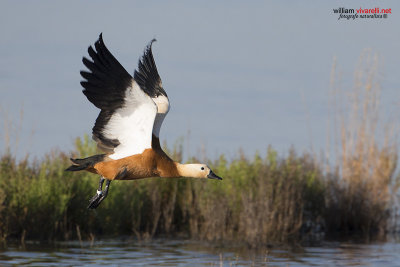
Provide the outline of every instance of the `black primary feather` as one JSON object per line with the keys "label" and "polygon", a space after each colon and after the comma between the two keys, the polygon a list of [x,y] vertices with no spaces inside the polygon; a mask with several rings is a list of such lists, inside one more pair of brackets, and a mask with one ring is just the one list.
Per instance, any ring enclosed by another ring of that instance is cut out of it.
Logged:
{"label": "black primary feather", "polygon": [[144,54],[138,63],[138,70],[135,70],[134,75],[134,79],[145,93],[153,98],[158,97],[156,96],[162,95],[167,96],[166,92],[162,87],[161,79],[158,73],[156,65],[153,57],[152,50],[152,45],[157,39],[153,39],[147,46],[145,50]]}
{"label": "black primary feather", "polygon": [[132,77],[122,66],[108,50],[105,45],[102,38],[102,34],[101,33],[98,40],[95,44],[95,50],[90,46],[87,51],[92,59],[92,61],[84,57],[82,61],[84,65],[88,68],[90,72],[86,71],[81,71],[80,74],[86,80],[81,82],[81,84],[84,88],[83,92],[90,102],[94,104],[98,108],[104,110],[115,110],[122,107],[124,103],[124,98],[126,89],[131,86]]}
{"label": "black primary feather", "polygon": [[120,144],[119,140],[115,139],[107,139],[103,134],[103,129],[108,122],[115,110],[123,107],[125,101],[124,99],[126,90],[131,87],[132,81],[132,77],[123,67],[110,52],[105,45],[103,41],[102,34],[100,34],[98,41],[95,42],[95,51],[91,45],[88,49],[88,53],[92,60],[83,57],[82,61],[89,71],[81,71],[80,74],[86,80],[81,82],[81,84],[84,88],[83,92],[89,101],[102,111],[99,115],[92,130],[93,134],[93,139],[98,142],[98,146],[111,150]]}

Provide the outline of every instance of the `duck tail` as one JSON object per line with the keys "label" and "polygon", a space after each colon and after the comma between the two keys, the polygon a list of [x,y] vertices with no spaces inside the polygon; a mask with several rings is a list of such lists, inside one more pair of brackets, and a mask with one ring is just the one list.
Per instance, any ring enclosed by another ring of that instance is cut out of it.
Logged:
{"label": "duck tail", "polygon": [[98,154],[100,155],[96,155],[85,158],[80,159],[76,159],[70,158],[70,159],[73,164],[64,171],[77,171],[86,170],[91,167],[92,167],[97,163],[103,161],[106,155],[107,154]]}

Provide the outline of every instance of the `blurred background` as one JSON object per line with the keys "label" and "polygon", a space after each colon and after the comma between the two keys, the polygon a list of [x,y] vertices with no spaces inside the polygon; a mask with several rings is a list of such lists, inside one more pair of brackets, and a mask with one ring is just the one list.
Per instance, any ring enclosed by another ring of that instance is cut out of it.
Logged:
{"label": "blurred background", "polygon": [[[354,72],[363,49],[369,48],[380,57],[379,81],[383,90],[381,100],[384,114],[391,114],[399,108],[399,86],[397,65],[400,60],[400,38],[397,34],[400,18],[392,13],[385,19],[373,19],[339,20],[332,10],[340,7],[353,8],[373,8],[377,3],[369,1],[355,1],[351,3],[258,1],[247,3],[239,1],[224,2],[136,1],[57,2],[2,1],[0,11],[0,103],[2,118],[7,118],[8,124],[1,127],[1,148],[4,149],[6,139],[10,136],[11,146],[19,156],[41,157],[52,149],[70,150],[75,137],[90,133],[99,111],[81,94],[79,71],[84,68],[81,59],[87,55],[87,48],[97,40],[99,33],[103,32],[105,44],[131,75],[145,47],[152,38],[157,38],[153,51],[160,75],[171,102],[172,108],[162,128],[161,139],[171,143],[181,137],[188,141],[184,148],[186,156],[199,154],[200,150],[205,150],[208,157],[215,158],[220,152],[232,157],[241,147],[248,156],[257,150],[264,154],[269,143],[280,152],[286,153],[292,144],[299,150],[326,151],[329,133],[331,73],[335,57],[342,90],[346,91],[353,86]],[[380,3],[379,8],[392,8],[393,12],[399,4],[393,1]]]}

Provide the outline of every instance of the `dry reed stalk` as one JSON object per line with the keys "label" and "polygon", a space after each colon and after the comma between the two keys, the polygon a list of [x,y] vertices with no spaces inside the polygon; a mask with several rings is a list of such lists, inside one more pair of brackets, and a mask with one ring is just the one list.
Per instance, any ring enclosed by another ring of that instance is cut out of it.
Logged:
{"label": "dry reed stalk", "polygon": [[[334,141],[340,145],[341,150],[337,153],[336,164],[337,176],[341,178],[337,185],[342,189],[335,192],[342,192],[344,196],[335,196],[336,202],[341,208],[345,210],[342,223],[348,225],[350,229],[355,231],[359,230],[368,235],[372,232],[384,232],[386,225],[388,208],[391,196],[389,190],[394,177],[397,160],[397,146],[393,124],[384,125],[380,115],[380,96],[381,92],[379,71],[380,63],[378,55],[367,49],[361,55],[354,76],[354,87],[348,92],[348,101],[344,102],[345,106],[336,115],[334,122],[339,134],[335,135],[339,140]],[[336,61],[331,72],[335,75]],[[339,94],[336,86],[335,98]]]}

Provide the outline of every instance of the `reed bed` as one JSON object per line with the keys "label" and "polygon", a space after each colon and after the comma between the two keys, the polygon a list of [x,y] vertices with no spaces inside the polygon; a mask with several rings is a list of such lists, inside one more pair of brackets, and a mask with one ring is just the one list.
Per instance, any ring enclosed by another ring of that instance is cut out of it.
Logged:
{"label": "reed bed", "polygon": [[[37,239],[50,241],[56,239],[89,239],[101,236],[133,236],[139,239],[146,239],[156,236],[175,236],[212,241],[240,241],[252,246],[274,242],[300,241],[305,220],[315,220],[324,209],[324,185],[322,172],[313,162],[312,157],[306,154],[299,156],[292,150],[286,159],[279,158],[276,151],[269,147],[266,158],[256,155],[250,160],[241,156],[229,163],[223,155],[217,160],[209,163],[218,174],[224,177],[223,182],[210,180],[169,178],[155,178],[133,181],[115,181],[111,184],[110,195],[96,211],[86,210],[87,201],[96,191],[98,176],[86,172],[75,173],[63,172],[68,163],[68,156],[59,151],[47,156],[44,162],[29,164],[25,161],[17,162],[11,155],[4,155],[0,160],[0,186],[1,190],[0,227],[0,234],[3,239]],[[77,154],[84,156],[92,154],[96,145],[85,136],[84,140],[76,139]],[[177,150],[169,153],[178,160],[181,152]]]}
{"label": "reed bed", "polygon": [[380,100],[381,88],[380,83],[381,75],[379,71],[381,63],[378,54],[367,48],[361,54],[354,76],[354,86],[345,93],[341,91],[338,82],[339,78],[334,64],[332,72],[332,85],[334,98],[335,124],[336,161],[332,177],[327,181],[330,189],[327,195],[328,227],[330,232],[339,232],[343,235],[350,233],[357,232],[364,238],[377,235],[383,238],[388,230],[388,222],[391,215],[389,210],[398,190],[398,174],[396,177],[396,169],[398,161],[397,122],[385,120],[381,113]]}

